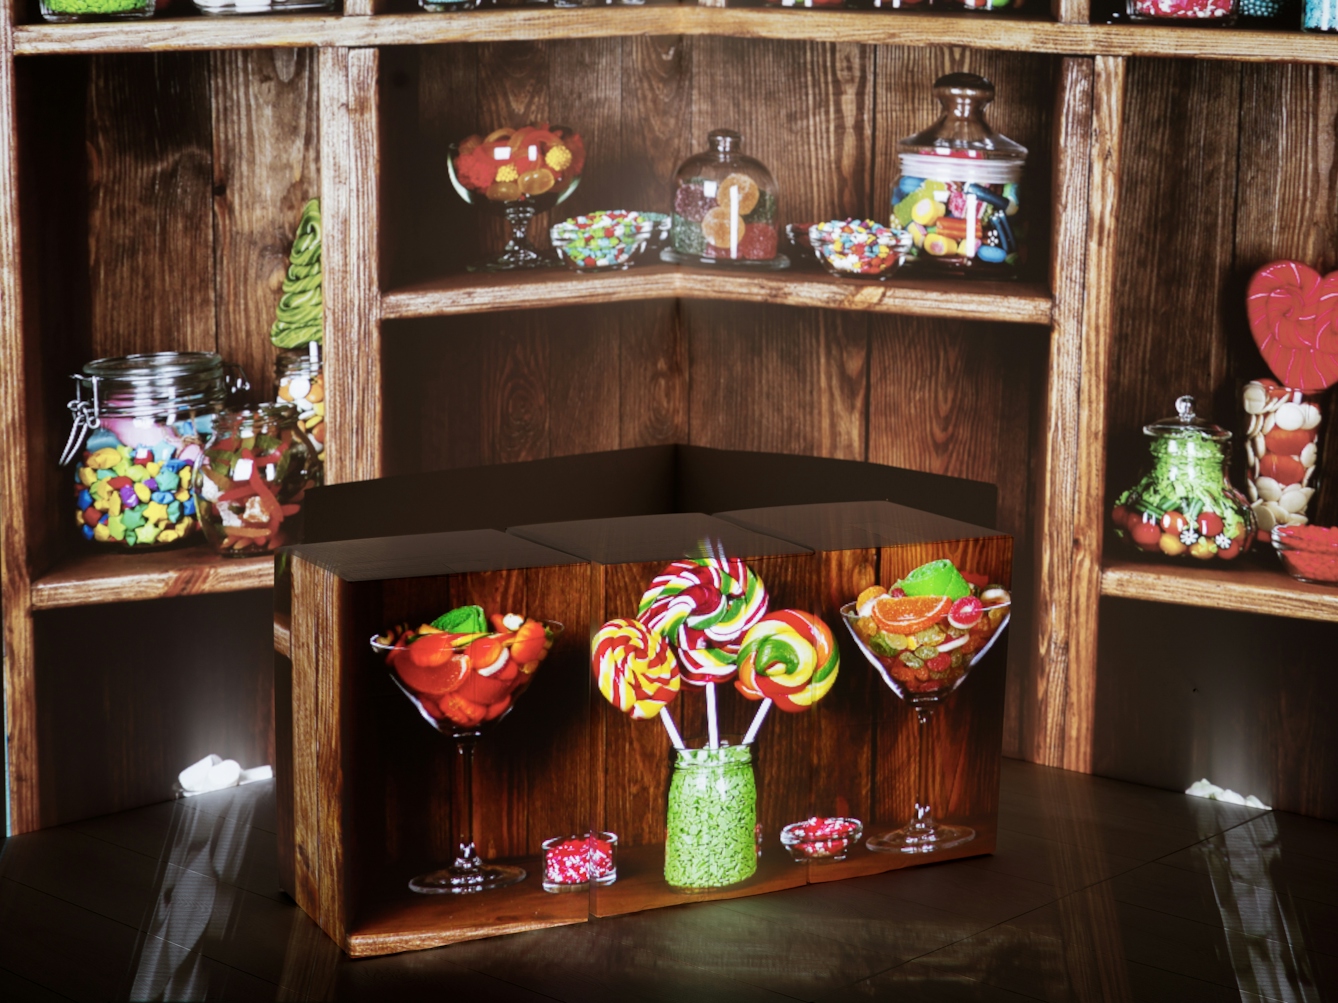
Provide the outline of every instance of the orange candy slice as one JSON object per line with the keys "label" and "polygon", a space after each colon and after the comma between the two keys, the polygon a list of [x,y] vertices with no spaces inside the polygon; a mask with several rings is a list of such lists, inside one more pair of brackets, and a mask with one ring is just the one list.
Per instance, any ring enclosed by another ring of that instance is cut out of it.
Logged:
{"label": "orange candy slice", "polygon": [[880,628],[887,632],[906,635],[915,633],[928,628],[948,614],[952,606],[952,600],[945,596],[919,596],[895,597],[888,596],[873,603],[872,615]]}
{"label": "orange candy slice", "polygon": [[556,183],[556,179],[553,173],[546,167],[541,167],[524,173],[519,176],[519,184],[521,191],[528,195],[536,196],[544,193],[553,188]]}
{"label": "orange candy slice", "polygon": [[702,232],[709,244],[719,248],[731,248],[731,235],[740,242],[747,227],[740,218],[732,218],[730,210],[724,206],[718,206],[708,210],[701,223]]}
{"label": "orange candy slice", "polygon": [[745,174],[733,173],[728,176],[720,183],[717,196],[719,206],[728,209],[732,204],[732,191],[737,188],[738,194],[737,212],[741,216],[745,216],[755,208],[760,196],[759,188],[753,179]]}

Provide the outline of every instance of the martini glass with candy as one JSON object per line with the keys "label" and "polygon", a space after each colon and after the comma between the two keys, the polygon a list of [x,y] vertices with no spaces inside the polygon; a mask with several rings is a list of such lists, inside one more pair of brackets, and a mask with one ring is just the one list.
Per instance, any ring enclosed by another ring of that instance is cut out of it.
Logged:
{"label": "martini glass with candy", "polygon": [[507,270],[558,265],[556,257],[542,255],[529,241],[528,230],[534,216],[566,200],[578,186],[585,159],[585,148],[579,135],[569,128],[541,123],[515,129],[501,128],[483,137],[474,135],[451,147],[448,165],[451,184],[465,202],[504,216],[511,226],[511,238],[500,256],[486,265],[489,270]]}
{"label": "martini glass with candy", "polygon": [[561,622],[537,620],[512,613],[492,615],[491,624],[480,606],[465,605],[413,630],[401,626],[371,640],[372,649],[385,657],[394,680],[429,724],[451,739],[455,747],[451,813],[456,858],[449,866],[412,878],[409,889],[422,894],[465,894],[504,887],[525,880],[526,872],[520,867],[486,863],[479,858],[474,841],[472,788],[474,748],[486,729],[509,713],[563,629]]}
{"label": "martini glass with candy", "polygon": [[1000,585],[971,585],[949,560],[940,560],[918,567],[889,591],[877,586],[864,590],[855,601],[842,606],[841,614],[855,641],[890,689],[916,711],[919,746],[915,815],[905,827],[868,839],[869,850],[884,852],[927,853],[962,845],[976,837],[971,827],[937,822],[930,804],[931,784],[929,722],[943,700],[960,686],[972,668],[984,657],[1010,621],[1011,595]]}

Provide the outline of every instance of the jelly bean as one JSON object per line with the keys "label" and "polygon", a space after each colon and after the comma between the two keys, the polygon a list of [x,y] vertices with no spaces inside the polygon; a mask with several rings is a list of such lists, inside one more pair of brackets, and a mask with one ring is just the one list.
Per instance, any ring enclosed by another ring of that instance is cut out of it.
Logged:
{"label": "jelly bean", "polygon": [[142,483],[152,492],[156,492],[158,489],[158,485],[156,479],[151,476],[147,476]]}
{"label": "jelly bean", "polygon": [[1006,256],[1006,252],[1002,248],[989,245],[982,245],[977,252],[977,256],[983,261],[991,263],[1004,263]]}
{"label": "jelly bean", "polygon": [[146,469],[150,477],[156,477],[161,469],[161,464],[156,461],[151,461],[146,464]]}
{"label": "jelly bean", "polygon": [[133,492],[138,499],[142,502],[148,502],[151,497],[151,493],[147,487],[141,483],[134,484]]}
{"label": "jelly bean", "polygon": [[119,495],[122,501],[127,507],[132,508],[138,505],[138,496],[132,487],[127,485],[120,488]]}

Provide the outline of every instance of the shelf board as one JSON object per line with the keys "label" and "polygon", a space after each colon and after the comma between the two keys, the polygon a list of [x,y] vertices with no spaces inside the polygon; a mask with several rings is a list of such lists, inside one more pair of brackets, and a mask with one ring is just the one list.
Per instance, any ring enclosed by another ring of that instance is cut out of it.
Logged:
{"label": "shelf board", "polygon": [[206,547],[198,546],[186,549],[142,552],[82,553],[66,558],[50,571],[34,580],[31,586],[31,607],[36,610],[104,603],[153,599],[177,596],[207,594],[272,587],[274,583],[274,563],[272,558],[224,558]]}
{"label": "shelf board", "polygon": [[954,280],[878,281],[844,280],[818,273],[689,269],[655,264],[618,272],[588,275],[560,269],[531,271],[524,274],[470,273],[394,290],[383,295],[382,318],[393,319],[669,298],[740,301],[898,314],[1050,325],[1052,300],[1042,284]]}
{"label": "shelf board", "polygon": [[275,611],[273,625],[273,642],[275,652],[288,658],[292,656],[291,618],[289,614]]}
{"label": "shelf board", "polygon": [[1105,561],[1101,579],[1101,594],[1126,598],[1321,621],[1338,622],[1338,587],[1315,585],[1297,581],[1279,569],[1247,563],[1238,567],[1204,568],[1170,566],[1116,559]]}
{"label": "shelf board", "polygon": [[31,24],[14,27],[14,50],[17,55],[243,48],[406,45],[651,35],[711,35],[916,46],[961,46],[966,39],[973,48],[1057,54],[1199,58],[1261,62],[1338,63],[1338,41],[1321,34],[1212,28],[1111,25],[1058,24],[1032,15],[982,15],[978,13],[876,12],[704,8],[691,5],[654,5],[572,9],[524,8],[438,16],[424,12],[365,16],[312,15],[157,18],[135,23]]}

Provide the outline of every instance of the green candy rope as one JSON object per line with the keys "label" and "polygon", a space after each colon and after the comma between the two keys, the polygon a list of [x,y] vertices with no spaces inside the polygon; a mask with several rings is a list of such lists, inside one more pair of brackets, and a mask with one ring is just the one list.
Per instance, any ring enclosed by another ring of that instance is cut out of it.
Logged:
{"label": "green candy rope", "polygon": [[290,263],[283,285],[283,293],[277,308],[277,318],[271,330],[271,340],[276,347],[289,349],[298,348],[313,342],[321,343],[323,331],[323,305],[321,255],[322,233],[319,199],[311,199],[303,208],[290,258]]}

